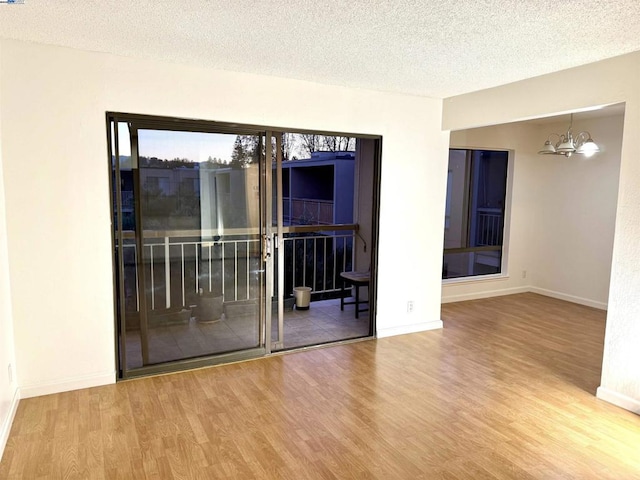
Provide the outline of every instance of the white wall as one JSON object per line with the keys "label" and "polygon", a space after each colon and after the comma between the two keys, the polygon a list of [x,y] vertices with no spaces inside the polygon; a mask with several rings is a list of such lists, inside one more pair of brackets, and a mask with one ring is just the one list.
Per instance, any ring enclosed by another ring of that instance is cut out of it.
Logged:
{"label": "white wall", "polygon": [[[13,324],[8,260],[4,186],[2,171],[3,160],[2,153],[2,140],[0,136],[0,459],[9,434],[12,420],[18,404],[18,395],[15,371],[16,364],[15,359]],[[13,373],[9,379],[9,364]],[[2,47],[0,43],[0,60],[2,57]],[[0,114],[0,130],[2,125],[2,118]]]}
{"label": "white wall", "polygon": [[640,145],[637,141],[637,133],[640,129],[640,85],[637,81],[640,76],[640,52],[499,87],[445,99],[443,106],[443,129],[457,130],[486,125],[494,125],[596,106],[625,102],[625,111],[617,207],[602,378],[597,396],[640,414],[640,339],[640,243],[640,183]]}
{"label": "white wall", "polygon": [[586,129],[595,136],[603,151],[590,160],[578,155],[569,158],[554,156],[539,156],[537,152],[551,132],[566,132],[568,122],[541,125],[522,122],[451,132],[451,146],[462,147],[512,150],[512,193],[510,231],[508,237],[508,262],[504,278],[479,279],[457,283],[444,283],[442,288],[443,302],[455,301],[527,291],[532,291],[599,308],[606,308],[609,287],[622,138],[623,116],[619,115],[581,121],[578,115],[574,122],[574,134]]}
{"label": "white wall", "polygon": [[[570,158],[537,155],[533,187],[536,191],[536,200],[533,206],[535,217],[535,230],[530,240],[531,254],[528,268],[532,275],[528,276],[534,291],[602,309],[606,309],[609,291],[619,179],[623,123],[623,115],[590,120],[581,120],[577,116],[574,122],[574,133],[586,130],[593,134],[603,151],[589,159],[578,155]],[[549,133],[566,131],[567,123],[540,126],[537,133],[538,145],[542,144]]]}
{"label": "white wall", "polygon": [[[440,129],[441,101],[430,99],[329,86],[264,76],[232,73],[12,41],[2,40],[3,55],[0,63],[3,165],[5,178],[9,256],[17,362],[22,396],[31,396],[110,382],[115,380],[113,297],[105,111],[131,112],[296,128],[378,134],[383,136],[377,335],[381,336],[440,327],[440,273],[448,134]],[[415,312],[406,313],[406,300],[415,300]]]}

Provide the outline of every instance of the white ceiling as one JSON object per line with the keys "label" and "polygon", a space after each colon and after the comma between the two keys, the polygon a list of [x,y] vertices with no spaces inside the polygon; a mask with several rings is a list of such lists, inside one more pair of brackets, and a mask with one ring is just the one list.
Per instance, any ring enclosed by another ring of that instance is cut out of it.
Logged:
{"label": "white ceiling", "polygon": [[4,37],[137,57],[144,57],[234,71],[258,73],[331,84],[423,95],[440,98],[503,84],[619,55],[640,49],[640,0],[279,0],[26,0],[24,5],[0,4],[0,36]]}

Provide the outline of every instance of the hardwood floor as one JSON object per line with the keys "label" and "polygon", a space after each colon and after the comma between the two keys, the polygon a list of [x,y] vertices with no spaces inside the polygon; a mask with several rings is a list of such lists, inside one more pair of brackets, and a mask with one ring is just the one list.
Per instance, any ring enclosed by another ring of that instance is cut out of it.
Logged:
{"label": "hardwood floor", "polygon": [[211,479],[244,478],[309,479],[313,478],[450,479],[512,478],[561,479],[640,479],[640,417],[594,398],[599,381],[605,318],[604,312],[532,294],[523,294],[442,306],[445,329],[277,356],[248,362],[138,380],[21,401],[0,468],[0,478],[104,478]]}

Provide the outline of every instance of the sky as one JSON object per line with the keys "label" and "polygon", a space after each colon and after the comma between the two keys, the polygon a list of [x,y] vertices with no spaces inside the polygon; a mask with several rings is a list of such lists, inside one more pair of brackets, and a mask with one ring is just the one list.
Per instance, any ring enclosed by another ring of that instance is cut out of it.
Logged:
{"label": "sky", "polygon": [[[236,134],[226,134],[155,130],[138,130],[139,155],[146,157],[155,157],[163,159],[185,158],[197,162],[206,161],[209,157],[216,158],[229,162],[236,138]],[[126,123],[119,123],[119,130],[120,137],[119,150],[120,155],[130,155],[129,134]]]}
{"label": "sky", "polygon": [[[226,163],[230,163],[234,143],[238,134],[189,132],[181,131],[139,129],[138,134],[139,156],[144,157],[155,157],[170,160],[175,158],[186,159],[196,162],[207,161],[210,157],[219,159]],[[120,122],[118,128],[120,141],[119,146],[119,152],[121,156],[130,156],[129,131],[126,122]],[[296,158],[307,158],[308,154],[304,149],[300,140],[294,140],[292,155]],[[298,139],[297,134],[293,136]]]}

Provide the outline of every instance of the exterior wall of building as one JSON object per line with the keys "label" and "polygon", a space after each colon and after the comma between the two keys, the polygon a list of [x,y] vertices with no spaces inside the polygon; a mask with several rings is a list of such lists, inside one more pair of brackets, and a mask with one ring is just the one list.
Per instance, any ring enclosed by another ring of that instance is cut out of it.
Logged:
{"label": "exterior wall of building", "polygon": [[286,186],[283,185],[286,207],[284,212],[290,212],[289,217],[291,224],[353,224],[354,187],[354,165],[355,154],[348,152],[314,152],[311,158],[286,162],[283,163],[283,169],[289,173],[282,176],[288,182]]}

